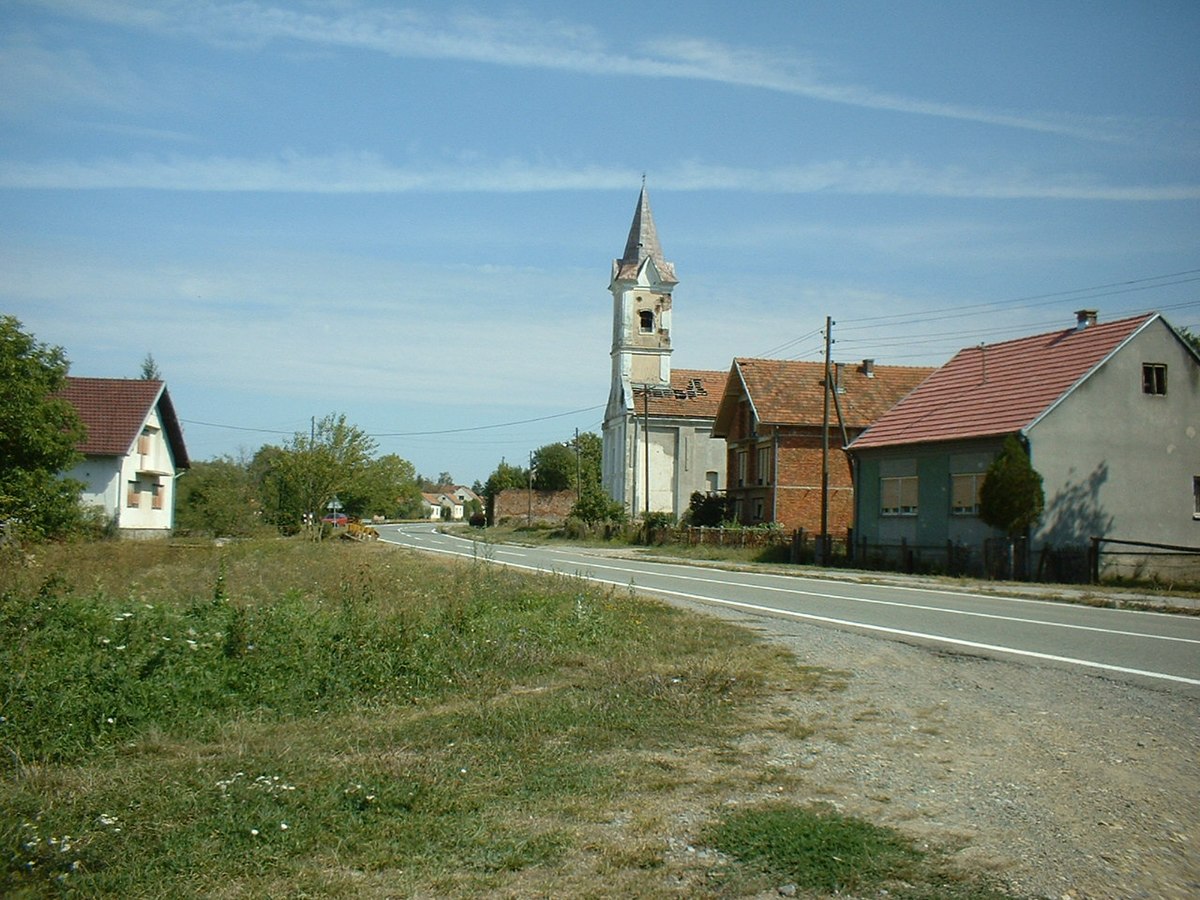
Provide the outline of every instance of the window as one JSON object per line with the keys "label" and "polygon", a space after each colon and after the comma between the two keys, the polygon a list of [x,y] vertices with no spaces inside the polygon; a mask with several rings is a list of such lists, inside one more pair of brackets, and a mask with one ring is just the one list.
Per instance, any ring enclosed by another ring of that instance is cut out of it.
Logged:
{"label": "window", "polygon": [[163,509],[163,503],[164,493],[161,482],[157,481],[151,485],[152,504],[152,509],[159,510]]}
{"label": "window", "polygon": [[128,508],[136,508],[140,507],[140,498],[139,483],[135,480],[127,483],[127,502],[126,504]]}
{"label": "window", "polygon": [[951,510],[954,515],[975,515],[979,514],[980,496],[980,490],[985,477],[984,474],[970,473],[972,474],[955,474],[951,476]]}
{"label": "window", "polygon": [[643,333],[652,333],[654,330],[654,313],[649,310],[643,310],[639,312],[640,331]]}
{"label": "window", "polygon": [[1193,519],[1200,520],[1200,475],[1193,477],[1194,507]]}
{"label": "window", "polygon": [[918,509],[918,478],[915,476],[881,477],[881,514],[885,516],[917,515]]}
{"label": "window", "polygon": [[708,493],[713,494],[718,492],[719,488],[719,474],[715,471],[707,471],[705,477]]}
{"label": "window", "polygon": [[149,454],[151,449],[151,436],[149,430],[143,430],[138,439],[138,453],[143,456]]}
{"label": "window", "polygon": [[744,486],[747,478],[747,461],[748,455],[746,451],[739,451],[737,455],[737,467],[738,487]]}
{"label": "window", "polygon": [[770,447],[760,447],[757,451],[757,456],[756,463],[757,467],[756,472],[757,484],[761,485],[769,483],[770,479]]}
{"label": "window", "polygon": [[1151,395],[1167,395],[1167,365],[1147,363],[1142,366],[1143,378],[1143,393]]}

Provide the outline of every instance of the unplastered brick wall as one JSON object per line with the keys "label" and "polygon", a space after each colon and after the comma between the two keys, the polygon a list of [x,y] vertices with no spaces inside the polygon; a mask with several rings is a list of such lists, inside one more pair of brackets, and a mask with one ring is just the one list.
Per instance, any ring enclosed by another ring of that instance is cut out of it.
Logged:
{"label": "unplastered brick wall", "polygon": [[576,500],[575,492],[570,490],[558,491],[543,491],[514,488],[505,490],[496,495],[493,513],[493,522],[497,524],[511,523],[516,524],[528,522],[532,518],[533,523],[546,523],[557,524],[565,521]]}

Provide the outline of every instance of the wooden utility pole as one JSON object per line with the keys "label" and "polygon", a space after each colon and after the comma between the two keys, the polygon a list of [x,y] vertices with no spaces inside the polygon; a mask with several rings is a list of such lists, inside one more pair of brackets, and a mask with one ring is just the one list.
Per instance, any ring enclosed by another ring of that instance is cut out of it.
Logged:
{"label": "wooden utility pole", "polygon": [[650,451],[649,428],[649,397],[650,387],[647,383],[643,388],[644,432],[643,436],[645,444],[645,521],[649,521],[650,509]]}
{"label": "wooden utility pole", "polygon": [[829,540],[828,531],[829,473],[829,452],[830,398],[833,387],[831,383],[831,330],[833,323],[832,318],[827,316],[825,326],[825,354],[824,377],[822,441],[821,492],[821,526],[819,563],[827,565],[829,556],[828,549]]}

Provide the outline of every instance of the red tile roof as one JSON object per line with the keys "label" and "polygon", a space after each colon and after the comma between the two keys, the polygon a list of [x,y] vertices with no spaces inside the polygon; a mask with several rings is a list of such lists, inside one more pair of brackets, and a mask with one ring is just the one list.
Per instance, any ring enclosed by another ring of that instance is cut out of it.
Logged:
{"label": "red tile roof", "polygon": [[61,396],[75,407],[87,430],[87,437],[78,449],[85,454],[97,456],[123,456],[129,453],[152,409],[157,405],[165,433],[170,444],[177,468],[187,468],[189,463],[181,429],[168,393],[163,382],[158,380],[69,377]]}
{"label": "red tile roof", "polygon": [[[672,369],[670,388],[651,388],[648,407],[650,415],[657,417],[686,418],[714,418],[724,389],[726,375],[725,371],[715,371],[684,369]],[[633,412],[639,416],[643,411],[643,389],[634,385]]]}
{"label": "red tile roof", "polygon": [[[824,413],[824,362],[737,358],[734,362],[726,388],[726,396],[720,408],[715,432],[718,436],[727,434],[736,413],[736,403],[745,395],[752,403],[758,422],[769,425],[822,425]],[[840,386],[837,401],[848,429],[862,429],[875,421],[934,371],[931,367],[877,366],[864,364],[831,366],[834,382]],[[831,395],[830,416],[836,422],[836,409]]]}
{"label": "red tile roof", "polygon": [[1037,335],[1006,342],[963,349],[852,443],[851,450],[888,446],[996,436],[1020,431],[1028,427],[1156,315],[1152,313],[1117,321]]}

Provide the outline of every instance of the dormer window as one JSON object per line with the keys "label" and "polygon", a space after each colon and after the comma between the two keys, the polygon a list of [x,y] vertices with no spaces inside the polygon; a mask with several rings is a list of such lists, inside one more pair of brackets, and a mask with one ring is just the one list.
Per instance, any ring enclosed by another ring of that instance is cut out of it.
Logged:
{"label": "dormer window", "polygon": [[639,312],[639,327],[641,333],[653,333],[654,329],[654,313],[649,310],[643,310]]}

